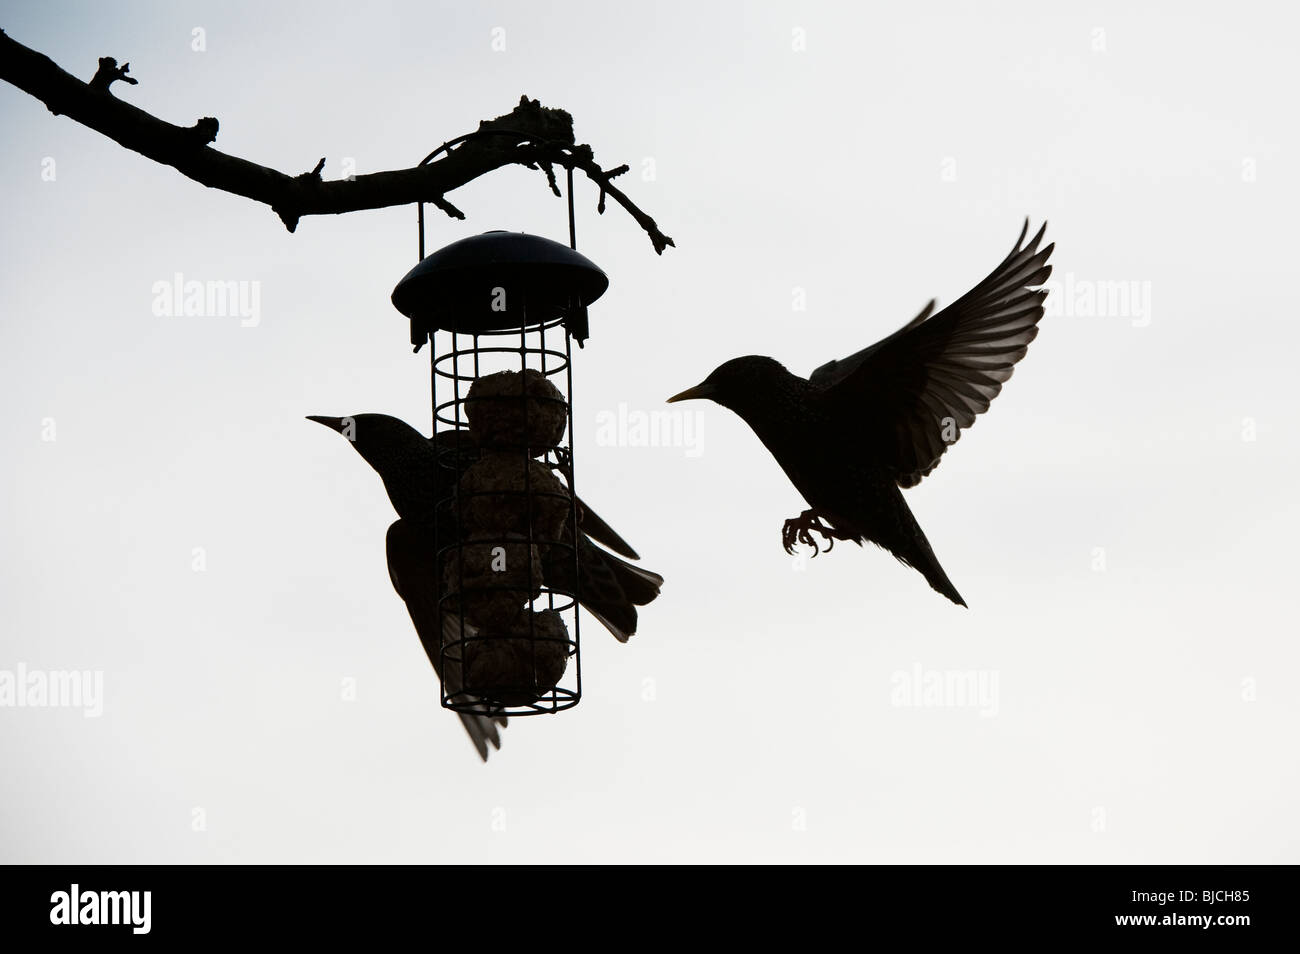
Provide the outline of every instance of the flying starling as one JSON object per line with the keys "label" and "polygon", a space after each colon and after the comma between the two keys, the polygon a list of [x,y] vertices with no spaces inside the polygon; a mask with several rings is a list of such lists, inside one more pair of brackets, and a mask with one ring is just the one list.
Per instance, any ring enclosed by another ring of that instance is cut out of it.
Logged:
{"label": "flying starling", "polygon": [[960,606],[966,604],[945,573],[899,490],[915,486],[938,465],[943,452],[987,409],[1035,337],[1047,291],[1039,288],[1052,272],[1047,262],[1055,244],[1039,249],[1046,223],[1026,246],[1028,220],[1013,250],[990,275],[951,305],[935,314],[933,300],[910,322],[890,336],[846,358],[823,365],[804,380],[769,357],[745,356],[723,363],[700,384],[667,399],[671,402],[704,397],[733,410],[752,428],[811,507],[783,524],[782,543],[788,553],[800,542],[820,552],[814,533],[826,538],[828,551],[836,540],[871,541],[923,575],[932,588]]}
{"label": "flying starling", "polygon": [[[461,638],[459,614],[440,610],[444,575],[434,552],[434,527],[441,542],[459,539],[455,507],[447,502],[461,476],[481,457],[472,435],[463,430],[439,432],[437,444],[401,420],[383,414],[360,414],[343,418],[312,416],[308,418],[343,434],[380,476],[399,519],[389,527],[386,546],[390,580],[407,607],[424,649],[449,695],[461,691],[459,666],[446,673],[441,670],[441,647]],[[598,546],[597,542],[632,560],[639,555],[586,504],[577,498],[578,526],[577,587],[581,604],[622,643],[637,631],[637,606],[646,605],[658,595],[663,577],[630,564]],[[489,744],[500,749],[499,727],[505,727],[506,717],[490,713],[486,704],[482,714],[457,712],[480,757],[487,760]],[[543,550],[541,576],[549,587],[574,592],[575,562],[571,551],[558,547]]]}

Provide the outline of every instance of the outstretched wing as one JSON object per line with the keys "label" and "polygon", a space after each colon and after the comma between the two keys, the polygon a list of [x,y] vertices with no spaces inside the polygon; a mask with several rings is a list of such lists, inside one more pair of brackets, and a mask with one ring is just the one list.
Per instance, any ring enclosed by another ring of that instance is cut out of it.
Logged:
{"label": "outstretched wing", "polygon": [[874,353],[891,341],[925,321],[932,314],[937,303],[936,299],[931,299],[918,315],[892,335],[844,359],[833,360],[817,368],[810,376],[810,382],[820,387],[829,387],[843,380],[859,367]]}
{"label": "outstretched wing", "polygon": [[1047,262],[1055,244],[1039,249],[1046,223],[1026,246],[1028,219],[1012,251],[990,275],[951,305],[930,316],[928,308],[901,330],[849,358],[820,367],[810,378],[834,413],[862,423],[866,438],[883,451],[883,461],[903,488],[914,486],[937,466],[943,453],[989,406],[1036,335],[1047,291],[1038,288],[1052,272]]}
{"label": "outstretched wing", "polygon": [[[459,621],[448,614],[440,614],[438,580],[429,536],[407,520],[398,520],[389,527],[386,545],[390,578],[396,591],[406,604],[420,640],[435,671],[450,694],[461,689],[459,666],[453,666],[445,674],[440,667],[440,651],[443,643],[459,640]],[[506,717],[457,712],[478,754],[486,762],[490,746],[500,749],[499,727],[504,728],[507,723]]]}

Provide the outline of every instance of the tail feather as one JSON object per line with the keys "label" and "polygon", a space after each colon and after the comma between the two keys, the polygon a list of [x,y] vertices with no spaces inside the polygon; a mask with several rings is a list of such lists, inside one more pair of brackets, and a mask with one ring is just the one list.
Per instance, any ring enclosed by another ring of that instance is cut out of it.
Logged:
{"label": "tail feather", "polygon": [[636,632],[638,621],[637,606],[647,605],[659,595],[663,580],[659,574],[628,563],[588,542],[582,549],[581,603],[620,642],[625,642]]}
{"label": "tail feather", "polygon": [[[507,725],[507,718],[501,715],[491,716],[458,711],[457,714],[481,759],[486,762],[489,754],[489,744],[498,751],[502,745],[498,726],[504,729]],[[444,613],[441,627],[443,645],[459,640],[461,631],[459,621],[449,614]],[[444,681],[448,692],[457,692],[462,687],[459,665],[453,664],[452,670],[440,674]],[[435,662],[435,670],[439,668]]]}
{"label": "tail feather", "polygon": [[939,563],[928,542],[918,528],[917,545],[908,556],[892,554],[902,563],[915,569],[922,574],[932,588],[955,604],[968,608],[967,604],[956,589]]}
{"label": "tail feather", "polygon": [[648,605],[659,595],[664,579],[661,575],[626,562],[614,556],[606,555],[605,559],[610,565],[624,593],[633,604],[640,606]]}
{"label": "tail feather", "polygon": [[[489,743],[493,749],[500,749],[501,741],[497,726],[493,719],[487,717],[462,712],[458,712],[459,717],[465,729],[482,761],[487,762],[489,753]],[[506,721],[503,717],[498,720],[503,727]]]}
{"label": "tail feather", "polygon": [[932,588],[955,604],[966,607],[966,603],[947,576],[928,541],[897,486],[891,484],[885,492],[889,498],[881,509],[891,518],[876,520],[869,531],[865,530],[860,535],[885,549],[903,564],[919,571]]}
{"label": "tail feather", "polygon": [[[657,596],[663,580],[659,575],[627,563],[595,544],[584,535],[579,535],[577,563],[578,573],[577,586],[580,602],[619,642],[625,642],[636,632],[638,619],[636,606],[647,604]],[[560,547],[543,549],[543,577],[547,584],[567,592],[574,592],[573,554],[571,550]]]}
{"label": "tail feather", "polygon": [[947,576],[926,537],[910,511],[904,503],[905,512],[910,525],[905,543],[898,549],[888,548],[899,561],[921,573],[932,588],[955,604],[968,608],[966,603]]}

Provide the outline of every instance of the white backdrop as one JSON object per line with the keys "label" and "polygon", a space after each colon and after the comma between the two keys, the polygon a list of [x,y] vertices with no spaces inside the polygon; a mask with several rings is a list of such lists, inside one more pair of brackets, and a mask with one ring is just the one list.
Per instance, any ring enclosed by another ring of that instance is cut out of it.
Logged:
{"label": "white backdrop", "polygon": [[[0,27],[85,79],[103,54],[129,61],[141,84],[114,94],[178,124],[219,117],[218,149],[296,174],[326,157],[325,177],[403,167],[528,95],[568,110],[604,165],[632,164],[621,184],[678,242],[661,258],[617,206],[597,218],[593,188],[580,194],[578,243],[612,278],[574,372],[578,489],[668,580],[626,647],[584,624],[584,702],[572,713],[513,724],[485,767],[449,712],[384,566],[384,534],[392,513],[379,481],[345,443],[302,416],[382,410],[428,428],[428,366],[387,297],[416,257],[413,208],[304,219],[293,236],[265,206],[198,186],[0,85],[1,419],[0,673],[101,672],[100,714],[76,706],[0,707],[0,860],[36,862],[255,861],[852,861],[1297,862],[1296,733],[1294,307],[1285,292],[1296,250],[1295,14],[1282,4],[1097,4],[1065,13],[1029,3],[850,10],[843,4],[650,5],[370,4],[0,4]],[[881,551],[842,544],[812,564],[781,552],[780,525],[805,505],[742,421],[715,405],[661,403],[736,354],[773,354],[800,374],[893,331],[933,296],[948,304],[1003,258],[1027,216],[1048,221],[1059,288],[1038,339],[1001,397],[908,501],[970,611],[954,607]],[[431,217],[430,248],[495,227],[564,237],[564,208],[539,173],[509,168],[450,195],[468,221]],[[257,288],[257,318],[156,316],[153,287],[175,277]],[[666,446],[645,446],[633,424],[660,410],[678,415]]]}

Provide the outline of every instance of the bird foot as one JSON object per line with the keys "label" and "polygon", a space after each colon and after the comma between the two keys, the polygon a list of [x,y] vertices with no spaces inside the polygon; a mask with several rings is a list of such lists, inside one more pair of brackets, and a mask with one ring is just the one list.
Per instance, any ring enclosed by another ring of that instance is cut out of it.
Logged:
{"label": "bird foot", "polygon": [[558,470],[571,485],[572,483],[572,467],[571,454],[569,450],[561,447],[556,447],[553,452],[557,463],[549,465],[553,470]]}
{"label": "bird foot", "polygon": [[793,554],[795,545],[801,543],[811,547],[814,551],[814,559],[821,551],[819,543],[812,535],[814,531],[822,535],[827,541],[826,553],[831,550],[836,539],[853,539],[850,535],[842,533],[822,522],[821,515],[818,511],[812,509],[804,511],[798,518],[791,518],[785,522],[782,533],[783,547],[788,554]]}

